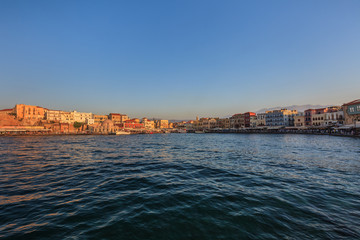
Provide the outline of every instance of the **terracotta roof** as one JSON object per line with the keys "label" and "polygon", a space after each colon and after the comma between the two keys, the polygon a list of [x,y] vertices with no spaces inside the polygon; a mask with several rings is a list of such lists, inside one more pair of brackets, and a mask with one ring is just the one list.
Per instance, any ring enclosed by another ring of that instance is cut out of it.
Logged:
{"label": "terracotta roof", "polygon": [[343,105],[343,106],[347,106],[356,104],[360,104],[360,99],[355,100],[344,104]]}
{"label": "terracotta roof", "polygon": [[13,109],[3,109],[1,110],[0,111],[13,111]]}

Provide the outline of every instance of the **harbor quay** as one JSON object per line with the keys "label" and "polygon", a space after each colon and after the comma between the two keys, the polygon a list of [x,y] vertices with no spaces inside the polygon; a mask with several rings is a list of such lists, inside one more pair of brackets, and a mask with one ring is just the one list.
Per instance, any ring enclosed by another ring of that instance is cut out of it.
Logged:
{"label": "harbor quay", "polygon": [[210,117],[198,117],[194,120],[182,121],[171,121],[163,119],[135,118],[130,118],[127,114],[119,113],[111,113],[102,115],[85,112],[54,110],[43,107],[23,104],[17,104],[12,108],[0,110],[0,135],[75,135],[73,134],[110,135],[147,134],[162,133],[279,133],[320,134],[346,136],[359,136],[360,128],[360,99],[343,104],[340,106],[332,106],[314,109],[307,109],[302,112],[295,109],[291,109],[281,108],[258,113],[253,112],[237,113],[228,118]]}

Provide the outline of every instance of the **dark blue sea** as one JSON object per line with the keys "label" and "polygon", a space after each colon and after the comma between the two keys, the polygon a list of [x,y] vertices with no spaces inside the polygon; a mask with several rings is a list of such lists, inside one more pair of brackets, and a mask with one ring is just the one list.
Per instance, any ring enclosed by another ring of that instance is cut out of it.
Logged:
{"label": "dark blue sea", "polygon": [[289,239],[360,239],[360,139],[330,136],[264,134],[159,134],[153,135],[103,136],[60,136],[0,137],[0,239],[6,239],[167,239]]}

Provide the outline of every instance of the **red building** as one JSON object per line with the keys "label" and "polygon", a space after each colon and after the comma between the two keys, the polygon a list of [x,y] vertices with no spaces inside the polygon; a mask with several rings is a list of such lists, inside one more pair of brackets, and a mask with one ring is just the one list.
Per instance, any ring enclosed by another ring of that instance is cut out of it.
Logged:
{"label": "red building", "polygon": [[247,112],[243,114],[244,120],[244,125],[246,128],[251,126],[250,123],[250,121],[251,117],[255,117],[256,115],[256,113],[252,112]]}
{"label": "red building", "polygon": [[115,125],[121,128],[126,128],[139,129],[144,128],[144,124],[142,123],[138,123],[140,122],[134,119],[130,120],[127,120],[119,124],[117,124]]}

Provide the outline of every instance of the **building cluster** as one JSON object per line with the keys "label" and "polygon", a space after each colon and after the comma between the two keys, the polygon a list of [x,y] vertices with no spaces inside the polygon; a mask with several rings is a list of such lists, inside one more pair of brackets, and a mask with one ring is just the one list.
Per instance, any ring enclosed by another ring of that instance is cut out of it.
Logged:
{"label": "building cluster", "polygon": [[110,113],[106,115],[101,115],[85,112],[71,111],[53,110],[37,106],[18,104],[13,108],[0,110],[0,133],[9,132],[32,132],[71,133],[83,133],[106,134],[125,132],[141,132],[162,131],[166,129],[178,128],[176,130],[199,131],[223,129],[299,129],[325,129],[334,128],[347,129],[360,128],[360,99],[342,105],[316,109],[308,109],[302,112],[296,110],[282,109],[273,110],[260,113],[248,112],[235,114],[228,118],[197,118],[195,120],[172,123],[167,120],[129,118],[126,114],[114,113]]}
{"label": "building cluster", "polygon": [[261,113],[248,112],[235,114],[228,118],[197,118],[193,121],[185,121],[174,123],[176,127],[195,130],[226,129],[249,129],[254,128],[263,129],[271,129],[290,128],[294,129],[321,128],[338,127],[345,128],[360,127],[360,99],[342,105],[316,109],[308,109],[303,112],[300,112],[296,110],[280,109],[268,111]]}
{"label": "building cluster", "polygon": [[72,133],[83,132],[104,134],[113,133],[120,131],[138,131],[173,128],[172,124],[167,120],[161,120],[142,118],[143,119],[134,118],[130,119],[126,114],[115,113],[111,113],[107,115],[99,115],[91,113],[74,111],[51,110],[43,107],[22,104],[18,104],[13,108],[0,110],[0,130],[4,129],[8,131],[28,131],[32,128],[35,132],[40,130],[57,133]]}

